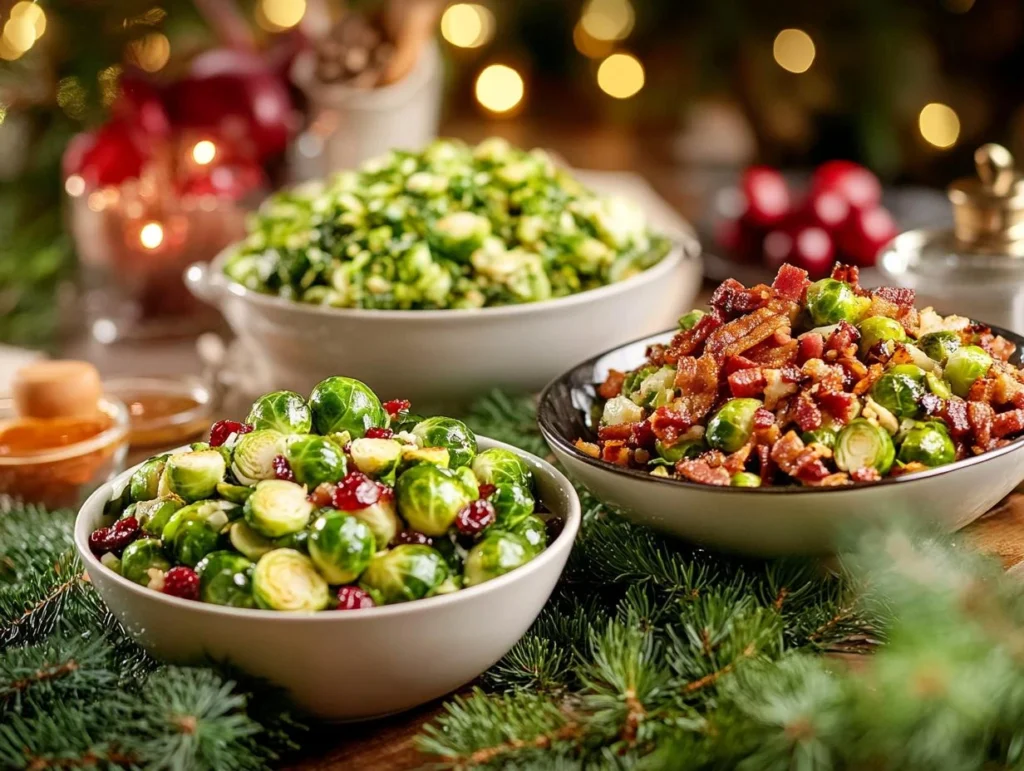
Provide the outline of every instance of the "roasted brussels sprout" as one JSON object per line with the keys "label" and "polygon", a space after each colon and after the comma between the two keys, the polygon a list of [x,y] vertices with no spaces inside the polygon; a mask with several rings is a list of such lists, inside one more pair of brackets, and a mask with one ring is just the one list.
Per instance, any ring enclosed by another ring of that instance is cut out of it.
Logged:
{"label": "roasted brussels sprout", "polygon": [[929,333],[922,336],[917,340],[917,345],[927,356],[940,364],[945,365],[950,355],[961,346],[960,336],[955,332],[943,330]]}
{"label": "roasted brussels sprout", "polygon": [[309,402],[312,410],[313,424],[317,434],[326,435],[344,431],[348,431],[352,439],[363,437],[367,429],[374,427],[386,427],[388,423],[388,416],[374,392],[362,382],[351,378],[337,376],[328,378],[317,385],[312,391]]}
{"label": "roasted brussels sprout", "polygon": [[420,464],[427,464],[447,468],[450,464],[450,458],[448,450],[442,447],[425,447],[421,448],[408,446],[403,448],[401,457],[400,468],[406,468]]}
{"label": "roasted brussels sprout", "polygon": [[921,410],[920,400],[925,393],[925,372],[916,366],[911,364],[901,364],[892,368],[882,375],[872,387],[870,393],[873,400],[899,418],[913,418],[919,415]]}
{"label": "roasted brussels sprout", "polygon": [[865,468],[874,468],[881,476],[889,472],[895,457],[895,450],[891,437],[884,429],[865,419],[857,418],[846,425],[837,435],[834,450],[834,458],[838,468],[847,472]]}
{"label": "roasted brussels sprout", "polygon": [[236,512],[240,507],[220,501],[201,501],[182,508],[173,514],[165,526],[161,537],[165,548],[177,561],[193,568],[203,557],[217,548],[220,533],[230,520],[230,515]]}
{"label": "roasted brussels sprout", "polygon": [[937,422],[918,423],[906,432],[900,444],[898,459],[901,463],[919,462],[926,466],[933,467],[945,465],[954,462],[956,455],[955,447],[944,425]]}
{"label": "roasted brussels sprout", "polygon": [[502,528],[514,528],[524,519],[532,514],[535,508],[535,500],[529,488],[519,484],[504,484],[498,486],[488,499],[494,507],[497,515],[496,521]]}
{"label": "roasted brussels sprout", "polygon": [[143,501],[136,505],[134,514],[143,532],[159,538],[166,524],[174,513],[183,507],[185,503],[181,498],[175,495],[168,495],[148,501]]}
{"label": "roasted brussels sprout", "polygon": [[472,499],[460,477],[451,470],[428,464],[420,464],[409,469],[398,477],[395,490],[399,513],[412,528],[425,534],[435,536],[443,535],[453,523],[459,510]]}
{"label": "roasted brussels sprout", "polygon": [[815,326],[831,325],[843,321],[856,325],[870,306],[870,298],[858,296],[850,284],[830,278],[825,278],[811,284],[806,291],[806,308]]}
{"label": "roasted brussels sprout", "polygon": [[678,321],[679,329],[685,331],[691,329],[702,319],[705,314],[704,311],[697,309],[689,312],[680,317]]}
{"label": "roasted brussels sprout", "polygon": [[438,551],[431,547],[423,545],[408,544],[375,554],[361,577],[360,586],[370,593],[377,604],[391,604],[421,599],[435,594],[449,578],[450,572],[446,561]]}
{"label": "roasted brussels sprout", "polygon": [[172,565],[164,551],[160,540],[156,538],[140,538],[126,546],[121,556],[121,575],[129,580],[146,587],[153,577],[149,570],[166,572]]}
{"label": "roasted brussels sprout", "polygon": [[214,450],[173,454],[166,462],[164,473],[169,490],[187,502],[193,502],[210,498],[216,491],[217,484],[223,481],[226,470],[224,458],[220,453]]}
{"label": "roasted brussels sprout", "polygon": [[296,435],[286,438],[284,455],[298,483],[303,484],[311,489],[324,482],[336,482],[346,475],[346,459],[342,448],[329,439],[316,435]]}
{"label": "roasted brussels sprout", "polygon": [[266,429],[242,435],[234,448],[231,470],[237,480],[245,485],[254,485],[261,480],[275,479],[274,459],[285,452],[286,439],[285,435],[277,431]]}
{"label": "roasted brussels sprout", "polygon": [[248,486],[232,484],[228,482],[221,482],[216,486],[216,491],[219,496],[224,499],[241,505],[251,495],[253,488]]}
{"label": "roasted brussels sprout", "polygon": [[499,448],[492,448],[482,452],[473,459],[471,468],[480,484],[488,484],[496,486],[508,484],[515,484],[529,487],[532,482],[532,472],[523,460],[514,452]]}
{"label": "roasted brussels sprout", "polygon": [[521,537],[531,548],[534,556],[544,550],[548,543],[547,529],[543,520],[534,513],[524,518],[509,531]]}
{"label": "roasted brussels sprout", "polygon": [[373,533],[364,522],[349,514],[331,509],[323,509],[312,524],[308,541],[309,555],[319,572],[332,584],[344,584],[354,582],[367,567],[376,550],[376,541]]}
{"label": "roasted brussels sprout", "polygon": [[274,430],[287,434],[308,434],[312,426],[312,415],[308,404],[300,394],[291,391],[283,390],[263,395],[255,401],[245,422],[252,426],[254,430]]}
{"label": "roasted brussels sprout", "polygon": [[244,517],[249,526],[265,537],[276,538],[299,531],[306,527],[315,508],[307,498],[306,491],[302,486],[287,480],[261,480],[244,504]]}
{"label": "roasted brussels sprout", "polygon": [[386,548],[402,528],[402,524],[396,513],[394,500],[390,497],[381,497],[377,502],[364,508],[353,511],[350,513],[368,526],[375,537],[378,549]]}
{"label": "roasted brussels sprout", "polygon": [[707,450],[708,448],[703,439],[694,439],[678,441],[677,443],[670,446],[667,445],[659,439],[655,444],[655,449],[658,457],[673,464],[685,458],[694,458]]}
{"label": "roasted brussels sprout", "polygon": [[257,606],[264,609],[283,611],[317,611],[326,608],[329,602],[329,587],[325,579],[319,574],[310,558],[294,549],[280,548],[266,553],[258,561],[252,573],[252,594]]}
{"label": "roasted brussels sprout", "polygon": [[200,579],[200,599],[204,602],[231,607],[248,608],[255,607],[252,589],[252,574],[255,566],[253,562],[241,555],[230,551],[223,550],[210,553],[195,566]]}
{"label": "roasted brussels sprout", "polygon": [[761,478],[756,474],[750,472],[742,471],[733,474],[730,480],[730,486],[741,487],[761,487]]}
{"label": "roasted brussels sprout", "polygon": [[992,358],[988,353],[978,346],[971,345],[961,347],[950,353],[944,371],[944,377],[949,383],[954,394],[961,397],[966,397],[975,381],[987,374],[992,364]]}
{"label": "roasted brussels sprout", "polygon": [[129,484],[129,502],[150,501],[158,496],[160,480],[163,473],[167,456],[158,456],[145,461],[131,476]]}
{"label": "roasted brussels sprout", "polygon": [[396,469],[402,456],[403,446],[400,442],[392,439],[363,437],[352,441],[349,450],[353,463],[360,472],[380,477],[387,476]]}
{"label": "roasted brussels sprout", "polygon": [[834,449],[837,432],[833,429],[825,426],[811,431],[803,432],[801,439],[806,444],[818,443],[830,449]]}
{"label": "roasted brussels sprout", "polygon": [[449,454],[449,466],[453,468],[470,464],[477,452],[476,436],[464,423],[456,419],[443,417],[431,417],[422,421],[415,426],[412,433],[421,443],[423,447],[438,447],[447,449]]}
{"label": "roasted brussels sprout", "polygon": [[268,538],[262,535],[249,526],[243,519],[231,523],[228,533],[230,543],[238,551],[251,560],[255,561],[269,551],[279,548],[289,548],[305,553],[308,549],[308,528],[276,538]]}
{"label": "roasted brussels sprout", "polygon": [[948,399],[954,395],[947,382],[933,372],[926,372],[925,379],[928,390],[935,395],[943,399]]}
{"label": "roasted brussels sprout", "polygon": [[861,354],[865,354],[881,341],[893,341],[897,343],[902,343],[906,341],[907,337],[904,327],[897,320],[882,316],[872,316],[863,320],[860,324],[859,329],[861,336],[859,346]]}
{"label": "roasted brussels sprout", "polygon": [[759,400],[748,398],[739,398],[728,400],[708,422],[705,439],[712,448],[728,453],[735,452],[745,445],[753,433],[754,413],[763,405]]}
{"label": "roasted brussels sprout", "polygon": [[511,532],[495,531],[488,534],[471,548],[464,564],[464,576],[466,586],[475,586],[514,570],[529,561],[533,555],[533,550],[530,544],[521,536]]}
{"label": "roasted brussels sprout", "polygon": [[429,234],[430,245],[439,253],[453,260],[464,262],[468,261],[472,253],[483,245],[484,241],[492,232],[491,222],[486,217],[467,211],[457,211],[440,218],[432,227]]}

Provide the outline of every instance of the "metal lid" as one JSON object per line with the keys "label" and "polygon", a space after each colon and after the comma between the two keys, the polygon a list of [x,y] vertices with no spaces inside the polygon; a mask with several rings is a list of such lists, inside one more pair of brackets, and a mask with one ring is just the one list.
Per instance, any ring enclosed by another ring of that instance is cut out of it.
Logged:
{"label": "metal lid", "polygon": [[1008,150],[1000,145],[990,143],[979,147],[974,154],[978,177],[958,180],[948,188],[948,195],[954,210],[954,230],[957,242],[967,255],[974,254],[988,255],[997,254],[1024,258],[1024,179],[1016,171],[1013,157]]}

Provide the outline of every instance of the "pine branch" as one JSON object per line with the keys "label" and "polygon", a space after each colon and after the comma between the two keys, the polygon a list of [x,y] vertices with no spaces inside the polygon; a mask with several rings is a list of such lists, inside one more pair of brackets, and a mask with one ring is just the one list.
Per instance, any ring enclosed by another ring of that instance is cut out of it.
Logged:
{"label": "pine branch", "polygon": [[499,390],[495,390],[476,402],[465,417],[465,421],[473,431],[479,434],[517,447],[541,457],[546,457],[551,453],[539,431],[536,422],[536,403],[534,397],[525,395],[511,396]]}
{"label": "pine branch", "polygon": [[110,651],[107,639],[61,638],[57,637],[35,646],[10,649],[0,655],[0,717],[10,711],[27,714],[33,708],[46,705],[56,700],[68,700],[101,694],[116,684],[116,676],[112,669],[109,655]]}

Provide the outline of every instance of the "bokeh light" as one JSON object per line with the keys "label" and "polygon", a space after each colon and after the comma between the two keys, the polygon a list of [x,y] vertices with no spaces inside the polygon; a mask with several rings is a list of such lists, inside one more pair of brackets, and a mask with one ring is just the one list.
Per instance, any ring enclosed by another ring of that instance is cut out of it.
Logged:
{"label": "bokeh light", "polygon": [[279,31],[292,28],[299,24],[306,12],[306,0],[261,0],[258,8],[257,21],[262,26],[271,31]]}
{"label": "bokeh light", "polygon": [[84,116],[86,105],[86,94],[85,90],[77,77],[72,76],[63,78],[57,83],[56,100],[59,107],[71,118],[80,118]]}
{"label": "bokeh light", "polygon": [[956,112],[949,106],[941,103],[933,102],[924,106],[920,112],[918,121],[920,132],[925,141],[938,148],[950,148],[957,142],[960,132],[960,121]]}
{"label": "bokeh light", "polygon": [[158,222],[148,222],[141,228],[139,236],[140,243],[144,248],[152,250],[156,249],[163,243],[164,237],[164,229]]}
{"label": "bokeh light", "polygon": [[457,3],[448,7],[442,16],[440,24],[441,33],[445,40],[456,47],[469,48],[477,48],[489,42],[494,35],[495,21],[493,14],[487,7],[474,3]]}
{"label": "bokeh light", "polygon": [[163,33],[150,33],[131,43],[129,51],[131,60],[142,69],[148,72],[157,72],[166,65],[170,57],[170,41]]}
{"label": "bokeh light", "polygon": [[79,197],[85,192],[86,184],[84,178],[76,173],[68,177],[65,182],[65,190],[70,197]]}
{"label": "bokeh light", "polygon": [[643,66],[634,56],[624,53],[615,53],[608,57],[602,62],[597,71],[597,81],[600,88],[606,93],[614,98],[623,99],[629,98],[639,92],[644,85],[645,77]]}
{"label": "bokeh light", "polygon": [[36,40],[42,37],[46,29],[47,19],[44,11],[42,7],[36,3],[28,0],[21,0],[12,7],[10,14],[10,18],[15,18],[24,19],[33,25]]}
{"label": "bokeh light", "polygon": [[121,90],[120,85],[120,78],[122,73],[122,69],[120,65],[113,65],[100,71],[97,78],[100,87],[101,99],[103,105],[108,107],[112,105],[120,95]]}
{"label": "bokeh light", "polygon": [[780,31],[774,40],[773,49],[774,58],[777,64],[787,71],[798,74],[806,72],[812,65],[816,54],[814,42],[804,30],[790,28]]}
{"label": "bokeh light", "polygon": [[576,48],[580,53],[589,58],[594,59],[602,58],[610,54],[614,47],[613,41],[599,40],[591,36],[585,29],[581,20],[574,26],[573,33],[573,41]]}
{"label": "bokeh light", "polygon": [[580,21],[583,31],[596,40],[610,41],[621,40],[628,36],[632,30],[635,23],[635,12],[629,0],[589,0],[583,10]]}
{"label": "bokeh light", "polygon": [[28,51],[36,41],[35,26],[31,19],[23,15],[9,18],[3,27],[3,38],[12,50],[22,54]]}
{"label": "bokeh light", "polygon": [[484,108],[495,113],[504,113],[513,109],[522,101],[525,91],[524,81],[521,75],[513,68],[502,64],[491,64],[484,68],[478,76],[475,85],[475,94],[478,101]]}
{"label": "bokeh light", "polygon": [[195,162],[200,165],[207,165],[213,161],[216,156],[216,145],[211,140],[201,140],[195,144],[192,150],[192,157]]}

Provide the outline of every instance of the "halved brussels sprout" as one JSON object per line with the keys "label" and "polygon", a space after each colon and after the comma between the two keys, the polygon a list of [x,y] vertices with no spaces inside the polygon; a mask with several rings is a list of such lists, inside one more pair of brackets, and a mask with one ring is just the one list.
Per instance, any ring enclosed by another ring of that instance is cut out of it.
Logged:
{"label": "halved brussels sprout", "polygon": [[730,480],[730,486],[754,488],[761,486],[761,478],[756,474],[750,472],[743,471],[733,474]]}
{"label": "halved brussels sprout", "polygon": [[378,549],[385,549],[403,526],[397,515],[393,497],[381,497],[377,502],[364,508],[352,511],[351,514],[366,524],[374,534]]}
{"label": "halved brussels sprout", "polygon": [[381,605],[417,600],[436,594],[449,577],[450,573],[447,563],[438,551],[429,546],[406,544],[375,554],[361,577],[360,586],[370,593],[376,603]]}
{"label": "halved brussels sprout", "polygon": [[655,444],[655,450],[659,458],[668,461],[673,464],[685,458],[695,458],[708,449],[703,439],[698,439],[682,440],[671,446],[667,445],[659,439]]}
{"label": "halved brussels sprout", "polygon": [[678,323],[680,330],[685,331],[691,329],[707,314],[702,310],[696,309],[685,314],[679,318]]}
{"label": "halved brussels sprout", "polygon": [[929,391],[935,395],[943,399],[947,399],[951,398],[953,394],[947,382],[933,372],[926,372],[925,379]]}
{"label": "halved brussels sprout", "polygon": [[945,378],[949,383],[954,394],[961,397],[967,397],[971,387],[977,379],[986,376],[992,364],[992,358],[988,353],[978,346],[971,345],[961,347],[951,353],[948,358],[944,372]]}
{"label": "halved brussels sprout", "polygon": [[736,452],[746,444],[753,432],[754,413],[763,405],[759,400],[748,398],[739,398],[728,400],[708,422],[705,439],[711,447],[727,453]]}
{"label": "halved brussels sprout", "polygon": [[349,514],[331,509],[324,509],[312,523],[308,543],[309,555],[319,571],[330,584],[346,584],[355,581],[367,567],[376,550],[376,541],[373,533],[366,523]]}
{"label": "halved brussels sprout", "polygon": [[494,492],[488,499],[494,507],[496,512],[496,521],[502,528],[514,528],[524,519],[533,513],[535,506],[535,500],[529,488],[518,484],[505,484],[497,486]]}
{"label": "halved brussels sprout", "polygon": [[525,462],[514,452],[500,448],[491,448],[480,453],[473,459],[471,467],[479,483],[497,486],[505,484],[515,484],[530,487],[532,483],[532,472]]}
{"label": "halved brussels sprout", "polygon": [[325,579],[319,574],[310,558],[294,549],[281,548],[273,550],[263,555],[256,564],[252,574],[252,594],[257,606],[264,609],[283,611],[317,611],[325,609],[329,602],[329,588]]}
{"label": "halved brussels sprout", "polygon": [[252,591],[252,574],[255,566],[253,562],[241,555],[230,551],[223,550],[210,553],[195,566],[200,579],[200,599],[204,602],[225,606],[245,608],[254,608],[255,604]]}
{"label": "halved brussels sprout", "polygon": [[395,470],[402,456],[403,445],[394,439],[374,438],[364,438],[352,440],[349,450],[353,463],[359,471],[376,477],[385,476]]}
{"label": "halved brussels sprout", "polygon": [[180,509],[171,516],[164,528],[161,536],[164,547],[176,560],[190,567],[194,567],[203,557],[217,549],[220,531],[230,522],[230,515],[241,509],[236,505],[221,501],[200,501]]}
{"label": "halved brussels sprout", "polygon": [[437,447],[447,449],[449,454],[449,465],[453,468],[471,463],[477,452],[476,437],[466,424],[456,419],[444,417],[430,417],[418,423],[411,433],[419,439],[423,447]]}
{"label": "halved brussels sprout", "polygon": [[409,467],[414,465],[423,464],[433,465],[445,468],[449,467],[450,456],[448,450],[442,447],[417,447],[407,446],[402,448],[401,463],[401,467]]}
{"label": "halved brussels sprout", "polygon": [[398,477],[395,490],[399,513],[412,528],[428,535],[442,535],[451,527],[460,509],[472,500],[461,478],[451,470],[428,464],[420,464],[409,469]]}
{"label": "halved brussels sprout", "polygon": [[935,467],[951,463],[955,460],[956,452],[955,447],[944,425],[936,422],[927,422],[915,425],[904,436],[900,445],[898,456],[898,460],[902,463],[918,462],[930,467]]}
{"label": "halved brussels sprout", "polygon": [[861,336],[859,347],[861,354],[865,354],[881,341],[893,341],[900,344],[907,340],[906,330],[897,320],[882,316],[872,316],[863,320],[859,327]]}
{"label": "halved brussels sprout", "polygon": [[847,472],[865,468],[874,468],[882,476],[888,473],[895,458],[895,450],[891,437],[884,429],[865,419],[859,417],[846,425],[837,435],[834,450],[834,458],[838,468]]}
{"label": "halved brussels sprout", "polygon": [[286,436],[275,430],[261,430],[242,435],[234,449],[231,471],[242,485],[255,485],[259,480],[275,479],[274,459],[285,452]]}
{"label": "halved brussels sprout", "polygon": [[131,502],[154,500],[158,495],[160,480],[163,473],[167,456],[158,456],[145,461],[131,476],[129,484],[129,494]]}
{"label": "halved brussels sprout", "polygon": [[535,514],[531,514],[524,518],[515,526],[509,529],[511,532],[521,537],[531,548],[534,555],[538,554],[546,548],[548,542],[547,529],[543,520]]}
{"label": "halved brussels sprout", "polygon": [[312,426],[312,415],[306,400],[299,394],[292,391],[282,390],[263,395],[255,401],[245,422],[252,426],[254,430],[274,430],[287,434],[308,434]]}
{"label": "halved brussels sprout", "polygon": [[945,365],[950,355],[961,346],[961,338],[956,332],[941,330],[923,335],[917,340],[917,345],[927,356],[940,364]]}
{"label": "halved brussels sprout", "polygon": [[913,364],[901,364],[890,369],[873,385],[870,393],[873,400],[899,418],[912,418],[917,416],[921,409],[920,401],[925,392],[925,372]]}
{"label": "halved brussels sprout", "polygon": [[224,499],[239,504],[244,504],[253,491],[252,487],[241,485],[235,485],[228,482],[222,482],[217,485],[216,490],[217,494]]}
{"label": "halved brussels sprout", "polygon": [[806,444],[818,443],[830,449],[834,449],[837,432],[836,430],[828,427],[823,426],[815,430],[804,432],[801,437],[803,442]]}
{"label": "halved brussels sprout", "polygon": [[504,531],[495,531],[488,534],[471,548],[464,564],[464,578],[467,587],[478,585],[509,572],[527,563],[535,555],[531,545],[522,537],[513,533]]}
{"label": "halved brussels sprout", "polygon": [[125,547],[121,557],[121,575],[138,584],[145,586],[151,581],[149,570],[167,571],[173,565],[164,552],[160,539],[154,538],[139,538]]}
{"label": "halved brussels sprout", "polygon": [[226,470],[224,458],[220,453],[214,450],[174,454],[167,460],[164,470],[168,489],[187,502],[193,502],[210,498],[216,491],[217,484],[223,481]]}
{"label": "halved brussels sprout", "polygon": [[262,535],[249,526],[243,519],[231,523],[228,533],[230,543],[239,552],[249,559],[255,561],[271,550],[282,548],[290,548],[304,553],[308,552],[308,528],[274,539],[268,538]]}
{"label": "halved brussels sprout", "polygon": [[374,427],[386,427],[388,423],[388,416],[374,392],[362,382],[351,378],[335,376],[328,378],[317,385],[312,391],[309,402],[312,410],[313,423],[316,433],[325,435],[343,431],[348,431],[353,439],[363,437],[367,429]]}
{"label": "halved brussels sprout", "polygon": [[298,435],[289,437],[285,441],[286,450],[284,454],[297,481],[311,489],[324,482],[336,482],[345,476],[347,464],[343,450],[331,440],[317,435]]}
{"label": "halved brussels sprout", "polygon": [[112,571],[118,574],[121,574],[121,560],[114,552],[107,552],[101,556],[100,561],[103,566]]}
{"label": "halved brussels sprout", "polygon": [[276,538],[299,531],[306,527],[315,508],[307,498],[305,489],[296,483],[277,479],[260,481],[244,504],[244,519],[252,528],[265,537]]}
{"label": "halved brussels sprout", "polygon": [[872,303],[869,298],[858,296],[850,284],[830,278],[825,278],[813,283],[807,288],[805,301],[807,310],[815,326],[831,325],[843,321],[856,325]]}
{"label": "halved brussels sprout", "polygon": [[184,500],[174,494],[147,501],[143,501],[136,505],[134,515],[143,531],[156,537],[160,537],[165,526],[171,516],[185,505]]}

